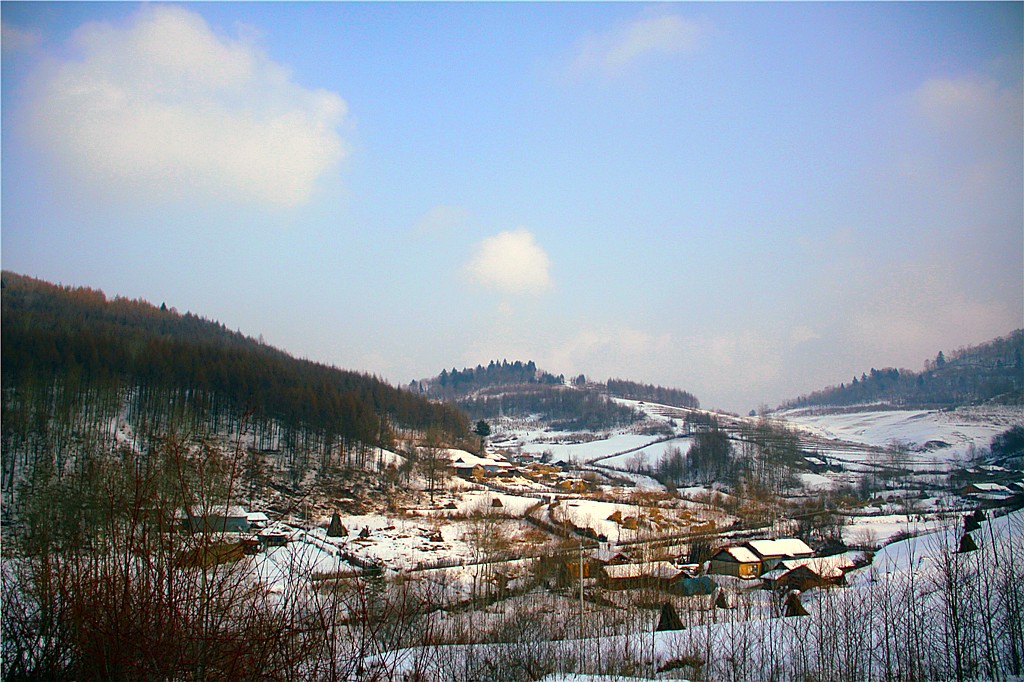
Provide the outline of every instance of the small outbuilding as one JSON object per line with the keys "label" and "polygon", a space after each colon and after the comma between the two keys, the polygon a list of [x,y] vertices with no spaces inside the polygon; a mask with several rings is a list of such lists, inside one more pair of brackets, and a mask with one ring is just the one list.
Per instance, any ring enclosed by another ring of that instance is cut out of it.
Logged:
{"label": "small outbuilding", "polygon": [[265,528],[269,525],[270,520],[266,513],[257,511],[258,512],[248,512],[247,519],[251,530],[257,531]]}
{"label": "small outbuilding", "polygon": [[259,541],[266,547],[284,547],[288,545],[289,537],[287,533],[279,531],[265,530],[258,535]]}
{"label": "small outbuilding", "polygon": [[708,595],[713,594],[718,587],[717,583],[707,575],[703,575],[692,577],[683,577],[674,581],[669,589],[671,593],[683,596],[687,596]]}

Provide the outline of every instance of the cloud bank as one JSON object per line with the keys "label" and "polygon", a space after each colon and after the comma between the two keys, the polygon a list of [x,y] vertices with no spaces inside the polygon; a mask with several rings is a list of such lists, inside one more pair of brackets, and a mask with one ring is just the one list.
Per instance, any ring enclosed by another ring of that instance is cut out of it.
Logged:
{"label": "cloud bank", "polygon": [[515,294],[527,293],[538,294],[551,287],[552,281],[549,273],[550,259],[531,232],[523,227],[510,231],[505,231],[481,241],[476,247],[474,255],[466,266],[465,270],[470,279],[476,283],[501,292]]}
{"label": "cloud bank", "polygon": [[178,6],[156,5],[144,7],[122,26],[96,22],[81,26],[68,46],[75,57],[51,60],[37,72],[28,115],[35,141],[49,150],[53,158],[70,178],[111,197],[127,196],[137,201],[200,198],[290,206],[304,203],[312,194],[316,180],[344,156],[344,145],[336,130],[347,109],[339,95],[320,89],[307,89],[293,82],[287,69],[271,60],[251,40],[226,38],[215,33],[199,15]]}

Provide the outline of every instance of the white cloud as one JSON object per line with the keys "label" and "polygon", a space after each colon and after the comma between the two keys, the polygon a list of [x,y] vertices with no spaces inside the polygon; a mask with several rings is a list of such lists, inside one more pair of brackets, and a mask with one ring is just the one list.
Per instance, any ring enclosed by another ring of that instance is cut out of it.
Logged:
{"label": "white cloud", "polygon": [[976,209],[1002,205],[1009,195],[1014,201],[1014,209],[1018,209],[1022,166],[1021,148],[1024,143],[1024,96],[1019,83],[1004,86],[985,76],[968,75],[957,78],[935,78],[924,83],[912,92],[910,98],[915,122],[926,135],[904,159],[901,169],[906,179],[933,190],[941,183],[944,187],[935,193],[956,199],[976,202]]}
{"label": "white cloud", "polygon": [[483,240],[476,246],[475,253],[465,269],[470,278],[481,285],[507,293],[539,293],[551,287],[552,281],[549,273],[550,259],[531,232],[524,227],[509,231],[505,231]]}
{"label": "white cloud", "polygon": [[6,22],[0,22],[0,43],[4,52],[10,52],[34,48],[40,44],[42,38],[39,32],[21,28],[11,25]]}
{"label": "white cloud", "polygon": [[965,76],[960,78],[935,78],[927,81],[914,91],[913,98],[921,114],[937,129],[943,131],[972,129],[985,135],[999,134],[1004,141],[1007,135],[1020,134],[1021,93],[1018,88],[1002,88],[994,80],[978,76]]}
{"label": "white cloud", "polygon": [[951,267],[938,262],[928,263],[920,262],[905,265],[881,276],[871,290],[851,306],[848,334],[850,340],[859,353],[889,364],[903,363],[911,369],[920,369],[920,360],[944,348],[948,349],[967,343],[979,343],[1003,335],[1020,326],[1020,309],[1015,311],[1002,302],[977,300],[958,290],[950,275]]}
{"label": "white cloud", "polygon": [[641,18],[603,33],[588,36],[577,45],[571,69],[577,73],[596,71],[606,76],[615,77],[637,64],[656,58],[670,56],[695,50],[705,30],[702,25],[674,14],[666,14],[658,16]]}
{"label": "white cloud", "polygon": [[433,207],[418,221],[413,225],[412,233],[417,236],[439,236],[449,232],[464,223],[469,217],[469,211],[459,206],[443,205],[438,205]]}
{"label": "white cloud", "polygon": [[803,325],[799,325],[790,330],[790,342],[794,345],[799,345],[822,338],[820,332],[809,326]]}
{"label": "white cloud", "polygon": [[593,328],[589,327],[579,330],[553,347],[546,360],[560,371],[582,372],[601,378],[615,377],[632,378],[637,375],[648,375],[657,363],[651,361],[671,354],[672,340],[670,334],[654,334],[628,327]]}
{"label": "white cloud", "polygon": [[308,89],[294,83],[288,70],[271,60],[249,38],[233,39],[216,34],[199,15],[176,5],[143,6],[125,25],[92,22],[77,29],[71,44],[75,59],[56,59],[40,68],[28,115],[37,141],[50,150],[66,175],[108,195],[144,201],[184,198],[206,198],[289,206],[307,201],[317,179],[344,157],[344,145],[336,130],[347,109],[339,95],[322,89]]}

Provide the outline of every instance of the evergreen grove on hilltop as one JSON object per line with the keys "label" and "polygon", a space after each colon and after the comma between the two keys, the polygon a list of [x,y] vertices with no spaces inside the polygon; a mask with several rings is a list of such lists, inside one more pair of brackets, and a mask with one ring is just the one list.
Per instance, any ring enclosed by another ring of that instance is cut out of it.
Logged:
{"label": "evergreen grove on hilltop", "polygon": [[443,370],[436,378],[425,381],[412,381],[409,388],[440,397],[451,397],[461,395],[492,386],[530,384],[559,385],[563,383],[563,377],[557,377],[546,372],[540,371],[532,360],[525,363],[518,361],[510,363],[505,359],[501,362],[491,361],[487,367],[480,365],[474,368]]}
{"label": "evergreen grove on hilltop", "polygon": [[454,403],[467,412],[471,419],[537,415],[550,422],[552,427],[561,430],[594,430],[619,427],[639,420],[642,414],[632,407],[615,402],[611,397],[644,400],[673,406],[699,408],[699,401],[694,395],[683,390],[639,383],[620,379],[609,379],[606,384],[589,381],[583,373],[567,381],[564,375],[555,375],[539,369],[533,359],[527,362],[502,360],[471,368],[444,370],[435,378],[410,382],[410,389]]}

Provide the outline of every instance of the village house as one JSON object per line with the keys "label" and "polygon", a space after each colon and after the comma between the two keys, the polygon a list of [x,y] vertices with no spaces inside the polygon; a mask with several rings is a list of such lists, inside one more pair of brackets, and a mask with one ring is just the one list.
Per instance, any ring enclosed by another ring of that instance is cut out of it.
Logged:
{"label": "village house", "polygon": [[781,561],[788,559],[796,559],[814,557],[814,551],[803,541],[797,538],[782,538],[770,540],[754,540],[748,541],[742,544],[755,554],[760,562],[759,575],[769,571],[777,567]]}
{"label": "village house", "polygon": [[605,588],[611,590],[619,590],[632,589],[643,587],[657,589],[670,590],[676,581],[688,577],[686,573],[666,561],[647,562],[649,563],[631,564],[607,565],[602,567],[602,583]]}
{"label": "village house", "polygon": [[709,564],[708,573],[712,574],[732,576],[747,579],[757,578],[760,573],[761,563],[759,557],[746,547],[735,546],[723,548],[713,555]]}
{"label": "village house", "polygon": [[696,577],[666,561],[657,561],[648,563],[607,565],[601,566],[598,572],[600,584],[608,590],[651,589],[682,596],[707,595],[713,593],[718,585],[709,577],[704,575]]}
{"label": "village house", "polygon": [[592,562],[605,566],[610,565],[621,565],[629,562],[630,556],[624,552],[607,546],[603,546],[596,549],[591,553],[590,558]]}
{"label": "village house", "polygon": [[745,579],[753,579],[776,568],[784,560],[801,559],[813,557],[814,551],[801,540],[794,538],[783,538],[772,540],[752,540],[737,546],[723,548],[713,555],[709,564],[708,573],[733,576]]}
{"label": "village house", "polygon": [[248,548],[254,543],[258,551],[258,542],[250,543],[237,539],[229,539],[223,536],[210,536],[216,539],[193,544],[182,548],[177,551],[175,557],[175,563],[180,567],[204,568],[237,561],[247,554],[255,553]]}
{"label": "village house", "polygon": [[511,471],[515,468],[513,464],[496,456],[480,457],[468,452],[459,450],[450,450],[451,466],[455,474],[465,478],[473,477],[474,471],[478,471],[484,475],[495,475]]}
{"label": "village house", "polygon": [[966,497],[971,497],[978,500],[999,501],[1005,500],[1013,496],[1014,492],[1009,488],[1000,484],[987,482],[969,483],[961,490],[961,494]]}
{"label": "village house", "polygon": [[247,511],[242,506],[215,505],[207,507],[197,507],[179,510],[176,515],[180,528],[185,532],[197,533],[202,532],[206,533],[217,532],[240,533],[247,532],[251,529]]}
{"label": "village house", "polygon": [[764,573],[761,577],[764,585],[767,589],[786,590],[795,589],[803,591],[811,587],[823,587],[845,584],[845,574],[857,565],[850,553],[845,553],[830,556],[783,560],[773,569]]}

